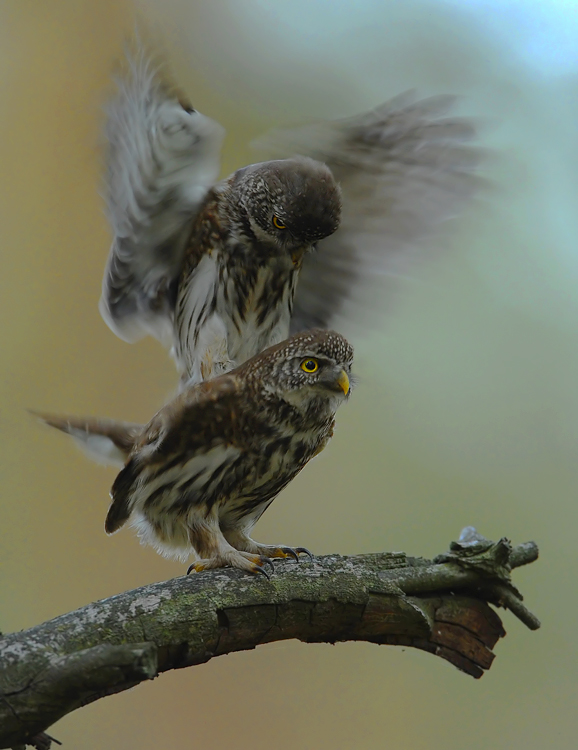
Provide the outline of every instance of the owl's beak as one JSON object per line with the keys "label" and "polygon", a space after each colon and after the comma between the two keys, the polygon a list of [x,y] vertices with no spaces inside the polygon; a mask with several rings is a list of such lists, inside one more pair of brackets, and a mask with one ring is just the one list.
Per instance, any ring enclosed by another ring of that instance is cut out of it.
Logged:
{"label": "owl's beak", "polygon": [[305,252],[305,247],[300,247],[291,253],[292,262],[295,267],[299,267],[303,259]]}
{"label": "owl's beak", "polygon": [[332,392],[342,393],[347,397],[350,391],[350,382],[349,377],[344,369],[335,367],[327,370],[320,378],[318,382],[320,386]]}
{"label": "owl's beak", "polygon": [[342,389],[345,396],[347,396],[349,392],[350,388],[350,384],[349,377],[343,368],[340,372],[336,381],[337,385]]}

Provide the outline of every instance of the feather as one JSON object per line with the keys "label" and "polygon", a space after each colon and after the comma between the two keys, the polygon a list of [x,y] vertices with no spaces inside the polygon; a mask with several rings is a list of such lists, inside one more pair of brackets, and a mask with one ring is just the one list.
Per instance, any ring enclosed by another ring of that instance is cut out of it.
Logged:
{"label": "feather", "polygon": [[105,521],[105,530],[107,534],[112,534],[121,528],[129,518],[131,513],[131,508],[129,500],[130,496],[129,494],[136,477],[138,476],[137,466],[137,462],[133,457],[119,474],[116,479],[111,490],[111,497],[112,501],[109,507]]}
{"label": "feather", "polygon": [[118,91],[108,108],[105,135],[108,143],[106,189],[108,216],[114,236],[103,283],[100,311],[110,328],[120,337],[133,342],[148,333],[164,341],[170,333],[175,281],[181,268],[188,232],[200,205],[218,176],[220,150],[224,134],[223,127],[181,102],[169,84],[161,77],[158,65],[141,49],[127,59],[127,72],[117,80]]}
{"label": "feather", "polygon": [[367,113],[348,119],[319,123],[285,131],[274,131],[255,142],[253,146],[271,158],[281,158],[296,154],[306,155],[327,164],[340,184],[343,196],[343,208],[340,228],[332,235],[321,241],[316,252],[305,259],[296,294],[291,329],[295,331],[320,326],[329,328],[347,300],[373,304],[374,300],[365,293],[369,280],[377,274],[398,273],[413,256],[421,241],[430,235],[438,224],[459,214],[482,181],[473,174],[483,154],[481,149],[465,145],[475,137],[475,129],[470,121],[446,115],[456,101],[452,96],[439,96],[415,102],[412,94],[405,94]]}
{"label": "feather", "polygon": [[64,432],[72,437],[80,448],[94,460],[101,463],[123,466],[144,426],[138,424],[105,419],[60,416],[31,411],[32,414],[38,417],[46,424]]}

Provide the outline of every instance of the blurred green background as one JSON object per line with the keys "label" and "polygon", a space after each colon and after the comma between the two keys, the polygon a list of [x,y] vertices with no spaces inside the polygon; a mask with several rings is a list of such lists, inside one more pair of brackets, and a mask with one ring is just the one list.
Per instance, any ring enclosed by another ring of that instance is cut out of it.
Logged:
{"label": "blurred green background", "polygon": [[227,126],[224,174],[252,159],[246,143],[271,125],[354,114],[413,86],[422,94],[462,93],[461,112],[482,117],[482,139],[496,153],[485,170],[495,186],[431,243],[431,256],[410,279],[399,279],[395,301],[386,306],[377,283],[374,290],[376,331],[354,337],[360,383],[350,403],[340,411],[335,441],[277,500],[256,528],[256,539],[305,546],[320,554],[397,550],[428,557],[442,552],[464,525],[473,524],[486,536],[538,541],[541,560],[514,577],[544,627],[532,634],[508,613],[502,613],[508,635],[490,672],[477,682],[427,654],[364,644],[313,645],[285,642],[217,659],[203,666],[177,672],[73,713],[50,730],[70,748],[236,747],[401,749],[574,748],[578,731],[576,627],[578,396],[578,155],[576,133],[578,78],[576,11],[560,2],[428,2],[292,0],[171,0],[130,3],[117,0],[2,0],[0,7],[0,243],[3,267],[0,276],[0,426],[2,491],[0,497],[0,629],[23,629],[99,598],[183,573],[183,566],[163,560],[126,531],[107,539],[102,528],[114,470],[93,465],[62,436],[39,427],[25,408],[146,421],[171,393],[176,381],[172,364],[154,340],[130,346],[116,339],[99,317],[97,303],[110,238],[100,198],[99,136],[112,68],[137,18],[162,40],[175,77],[196,107]]}

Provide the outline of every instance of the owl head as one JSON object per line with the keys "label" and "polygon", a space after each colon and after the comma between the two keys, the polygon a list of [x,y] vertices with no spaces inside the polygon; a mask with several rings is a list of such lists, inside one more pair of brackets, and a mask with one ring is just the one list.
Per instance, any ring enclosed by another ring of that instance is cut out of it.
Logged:
{"label": "owl head", "polygon": [[320,409],[324,403],[330,411],[334,411],[351,393],[351,368],[353,360],[353,349],[344,337],[333,331],[316,329],[296,334],[288,339],[267,349],[238,368],[238,372],[252,382],[259,382],[269,394],[300,408],[308,409],[314,404]]}
{"label": "owl head", "polygon": [[305,251],[310,248],[318,241],[332,234],[338,228],[341,214],[341,191],[328,167],[320,162],[303,156],[290,159],[264,162],[241,169],[234,175],[235,192],[238,192],[240,206],[244,213],[248,229],[259,242],[275,249],[292,253],[300,247]]}

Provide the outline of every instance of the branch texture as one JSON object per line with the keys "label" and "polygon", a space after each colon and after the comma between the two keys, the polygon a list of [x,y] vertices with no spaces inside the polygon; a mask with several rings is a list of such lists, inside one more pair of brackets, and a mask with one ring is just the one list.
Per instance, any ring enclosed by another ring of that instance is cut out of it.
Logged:
{"label": "branch texture", "polygon": [[510,584],[510,569],[537,559],[537,546],[531,542],[512,548],[505,538],[493,544],[468,527],[446,553],[431,561],[398,553],[381,553],[348,557],[329,555],[310,562],[278,561],[271,581],[229,569],[216,570],[142,587],[89,605],[25,631],[0,636],[0,749],[28,745],[49,749],[51,738],[43,732],[65,714],[102,697],[119,692],[168,670],[200,664],[222,654],[255,648],[259,644],[295,638],[305,642],[330,642],[357,640],[419,648],[441,657],[478,679],[493,661],[492,647],[505,633],[498,615],[486,602],[508,607],[532,630],[540,626],[538,620],[523,606],[519,592]]}

